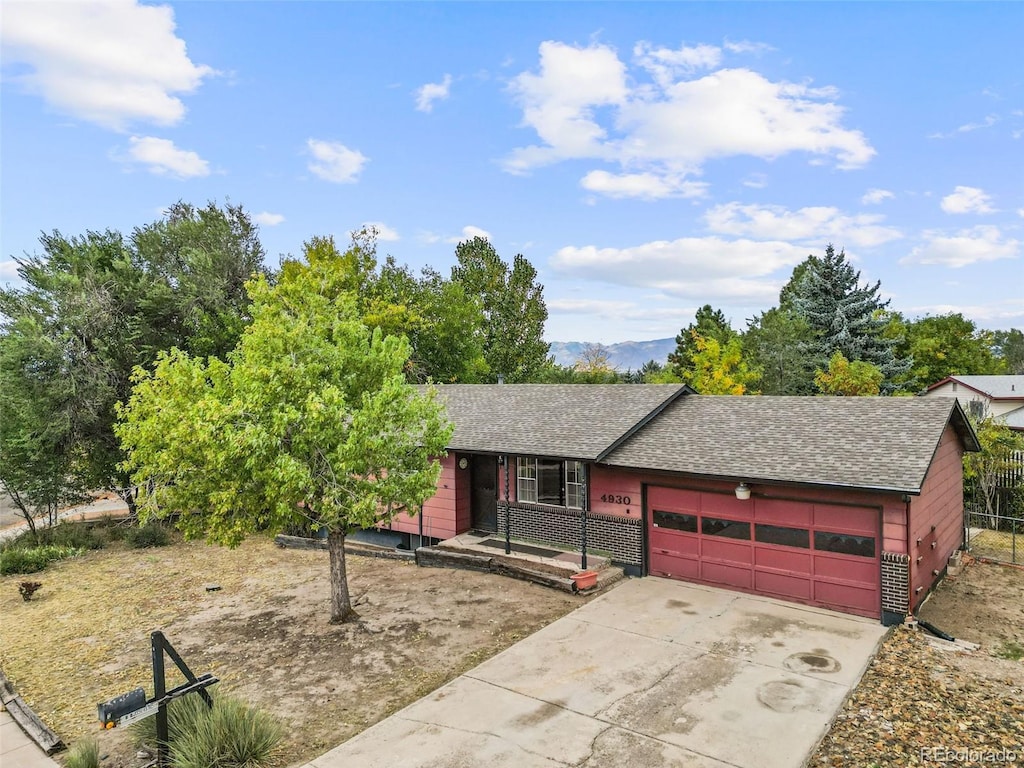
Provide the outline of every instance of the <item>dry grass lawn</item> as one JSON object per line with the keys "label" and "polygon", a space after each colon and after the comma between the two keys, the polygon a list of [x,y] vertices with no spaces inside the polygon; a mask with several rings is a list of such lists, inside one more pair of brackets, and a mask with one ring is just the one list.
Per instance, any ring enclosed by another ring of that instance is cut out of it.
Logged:
{"label": "dry grass lawn", "polygon": [[[351,591],[358,602],[359,620],[338,626],[328,623],[327,553],[280,549],[267,539],[252,539],[234,551],[192,542],[149,551],[126,549],[121,545],[55,564],[31,578],[44,584],[30,603],[18,595],[19,576],[0,576],[0,666],[35,712],[67,742],[98,734],[110,767],[133,765],[122,729],[101,733],[96,718],[96,704],[140,685],[152,694],[149,634],[161,629],[196,674],[209,672],[221,678],[220,686],[283,718],[288,726],[287,765],[305,762],[583,603],[581,598],[491,574],[423,568],[404,562],[353,556],[347,559]],[[209,583],[220,585],[220,591],[206,591]]]}

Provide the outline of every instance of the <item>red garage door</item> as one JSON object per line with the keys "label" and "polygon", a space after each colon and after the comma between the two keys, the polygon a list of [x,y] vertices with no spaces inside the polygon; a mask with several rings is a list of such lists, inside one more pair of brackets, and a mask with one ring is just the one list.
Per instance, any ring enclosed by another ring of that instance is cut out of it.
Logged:
{"label": "red garage door", "polygon": [[880,616],[879,512],[875,509],[821,503],[752,498],[743,502],[730,495],[650,486],[647,490],[647,518],[649,522],[650,574],[735,588],[870,617]]}

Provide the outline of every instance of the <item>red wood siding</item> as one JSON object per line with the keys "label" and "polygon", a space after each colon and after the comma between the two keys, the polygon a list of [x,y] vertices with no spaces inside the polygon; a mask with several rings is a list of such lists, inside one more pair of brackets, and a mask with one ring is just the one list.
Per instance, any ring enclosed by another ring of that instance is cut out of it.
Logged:
{"label": "red wood siding", "polygon": [[920,496],[913,499],[910,505],[910,531],[909,540],[911,600],[912,609],[917,607],[937,578],[933,571],[942,572],[953,552],[962,544],[963,526],[962,445],[952,426],[947,426],[925,479]]}
{"label": "red wood siding", "polygon": [[599,466],[590,466],[590,512],[626,518],[639,518],[642,514],[642,492],[640,476],[612,468]]}
{"label": "red wood siding", "polygon": [[[441,461],[441,473],[435,495],[428,499],[423,506],[423,525],[422,534],[427,537],[442,539],[450,538],[469,529],[469,493],[468,472],[458,472],[456,465],[457,454],[451,453]],[[419,514],[411,516],[400,512],[386,529],[416,535],[420,533]]]}

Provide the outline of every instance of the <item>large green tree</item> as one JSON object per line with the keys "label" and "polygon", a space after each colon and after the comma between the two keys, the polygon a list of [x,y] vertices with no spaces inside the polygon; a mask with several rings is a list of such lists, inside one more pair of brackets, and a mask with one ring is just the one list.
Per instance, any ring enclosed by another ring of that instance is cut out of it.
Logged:
{"label": "large green tree", "polygon": [[789,307],[781,306],[772,308],[749,320],[747,329],[742,336],[744,356],[750,367],[762,371],[758,386],[763,395],[808,395],[814,392],[814,365],[808,358],[806,347],[814,340],[810,327],[804,319]]}
{"label": "large green tree", "polygon": [[801,276],[784,293],[794,309],[809,325],[814,335],[808,351],[817,367],[823,367],[838,350],[849,362],[862,361],[877,366],[884,375],[883,392],[892,392],[898,388],[900,380],[910,368],[913,360],[896,355],[897,340],[885,336],[886,321],[883,311],[890,303],[879,298],[880,281],[872,285],[860,284],[860,273],[848,263],[844,251],[837,252],[829,243],[823,257],[811,257],[797,268]]}
{"label": "large green tree", "polygon": [[913,359],[913,364],[908,373],[908,380],[917,388],[935,383],[951,375],[1003,374],[1007,367],[997,354],[994,333],[978,328],[975,323],[958,313],[924,317],[906,322],[898,312],[889,317],[890,328],[896,326],[898,330],[894,333],[887,329],[887,334],[901,340],[896,351],[900,357]]}
{"label": "large green tree", "polygon": [[1000,330],[993,333],[994,346],[999,357],[1004,363],[1006,368],[1006,373],[1018,375],[1024,374],[1024,333],[1019,329],[1014,328],[1007,330]]}
{"label": "large green tree", "polygon": [[827,370],[817,370],[815,376],[815,384],[823,395],[842,396],[870,396],[879,394],[883,378],[881,370],[876,366],[864,361],[849,361],[837,350],[830,360]]}
{"label": "large green tree", "polygon": [[537,271],[523,255],[517,253],[511,266],[504,262],[487,239],[475,237],[457,244],[456,251],[457,262],[452,271],[452,280],[462,286],[466,294],[478,300],[483,314],[484,343],[483,352],[488,368],[488,380],[495,381],[500,377],[510,383],[535,381],[547,364],[549,345],[543,339],[544,327],[548,314],[543,296],[543,285],[537,283]]}
{"label": "large green tree", "polygon": [[[83,490],[108,487],[118,492],[134,511],[134,489],[119,465],[124,457],[113,431],[116,403],[128,397],[132,368],[151,365],[160,351],[176,347],[202,354],[223,354],[233,347],[248,317],[248,299],[241,288],[246,278],[262,268],[263,253],[251,221],[240,207],[208,205],[200,210],[181,202],[171,207],[163,220],[135,230],[129,239],[112,230],[70,237],[55,232],[41,236],[42,254],[16,259],[23,286],[0,289],[0,312],[5,346],[18,349],[19,364],[4,371],[10,387],[21,392],[34,388],[39,401],[55,404],[52,417],[44,410],[21,410],[16,416],[23,434],[52,434],[51,418],[60,423],[61,442],[77,470],[71,475]],[[46,457],[15,450],[10,443],[0,446],[0,452],[46,467]]]}
{"label": "large green tree", "polygon": [[722,348],[738,335],[732,328],[722,311],[713,308],[709,303],[696,310],[694,322],[682,329],[676,337],[676,349],[668,355],[667,364],[673,374],[683,379],[695,372],[695,357],[698,352],[698,340],[715,340]]}
{"label": "large green tree", "polygon": [[304,244],[304,258],[334,259],[339,265],[339,279],[344,287],[353,294],[363,322],[370,328],[379,328],[387,335],[403,335],[410,341],[411,350],[406,370],[409,379],[414,382],[473,383],[486,376],[487,367],[483,352],[484,337],[483,316],[478,300],[468,295],[462,285],[455,281],[445,279],[435,270],[426,267],[419,276],[390,256],[378,263],[376,238],[373,229],[353,233],[353,240],[345,252],[340,251],[331,237],[315,237]]}
{"label": "large green tree", "polygon": [[89,487],[81,475],[85,464],[73,441],[75,383],[62,375],[61,349],[30,327],[35,321],[30,317],[17,318],[0,337],[0,479],[0,487],[8,496],[34,536],[37,518],[45,518],[52,526],[60,507],[85,499],[83,488]]}
{"label": "large green tree", "polygon": [[434,492],[451,427],[433,393],[422,394],[406,382],[405,367],[411,351],[406,338],[365,327],[349,286],[350,272],[343,258],[311,251],[308,263],[286,263],[275,286],[261,276],[248,284],[253,320],[226,361],[196,358],[178,350],[162,356],[153,372],[136,368],[132,397],[121,409],[117,431],[128,453],[125,465],[144,492],[140,499],[144,516],[180,514],[178,525],[186,535],[232,546],[254,531],[305,523],[327,531],[331,576],[331,620],[344,621],[353,614],[345,566],[344,538],[353,531],[385,523],[402,510],[414,511]]}
{"label": "large green tree", "polygon": [[683,370],[682,380],[691,385],[699,394],[716,395],[743,395],[759,378],[759,372],[750,369],[744,360],[741,339],[735,335],[724,343],[715,338],[706,338],[693,331],[693,343],[695,350],[690,356],[691,366]]}

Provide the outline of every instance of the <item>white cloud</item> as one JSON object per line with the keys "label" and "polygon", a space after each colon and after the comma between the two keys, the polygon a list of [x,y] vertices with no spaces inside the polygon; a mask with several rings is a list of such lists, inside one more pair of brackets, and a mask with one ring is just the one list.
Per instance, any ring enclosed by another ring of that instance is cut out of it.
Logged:
{"label": "white cloud", "polygon": [[166,5],[141,5],[131,0],[99,0],[55,4],[44,2],[10,2],[3,5],[2,41],[6,60],[27,64],[32,71],[12,78],[39,95],[59,111],[119,131],[134,121],[168,125],[179,123],[187,110],[178,95],[192,93],[215,71],[208,66],[194,64],[188,57],[185,42],[175,35],[174,9]]}
{"label": "white cloud", "polygon": [[697,70],[714,68],[720,64],[722,57],[722,50],[716,46],[702,44],[692,47],[683,46],[678,49],[656,48],[646,41],[640,41],[634,47],[633,54],[637,65],[648,71],[657,84],[663,87],[668,87],[682,75],[691,74]]}
{"label": "white cloud", "polygon": [[902,234],[897,228],[882,226],[883,216],[875,214],[848,215],[833,207],[815,206],[792,211],[780,206],[732,203],[714,206],[705,213],[705,220],[712,231],[724,234],[776,240],[850,243],[860,246],[874,246],[900,238]]}
{"label": "white cloud", "polygon": [[208,176],[210,171],[208,162],[200,157],[195,151],[178,149],[171,140],[152,137],[133,137],[128,140],[130,144],[126,160],[145,165],[151,173],[183,179]]}
{"label": "white cloud", "polygon": [[1021,216],[1019,217],[1024,218],[1024,208],[1020,208],[1017,212],[1018,216]]}
{"label": "white cloud", "polygon": [[749,41],[727,41],[722,45],[726,51],[736,54],[745,54],[750,53],[755,54],[759,54],[775,50],[775,48],[769,44]]}
{"label": "white cloud", "polygon": [[270,227],[279,225],[285,221],[284,215],[265,211],[256,214],[252,217],[255,222],[261,225]]}
{"label": "white cloud", "polygon": [[[504,161],[507,172],[524,173],[544,165],[576,158],[618,164],[621,173],[588,171],[583,185],[614,196],[658,197],[679,195],[684,179],[699,174],[704,163],[713,158],[746,155],[768,159],[802,151],[820,159],[831,157],[841,169],[863,166],[876,153],[861,132],[841,126],[845,110],[836,103],[836,89],[770,80],[749,69],[720,69],[695,77],[687,77],[693,70],[712,68],[720,63],[721,50],[710,45],[670,50],[637,44],[636,66],[651,71],[654,83],[639,83],[613,48],[600,44],[579,47],[549,40],[540,45],[539,70],[520,73],[509,87],[523,111],[523,124],[535,130],[540,143],[515,149]],[[665,179],[661,185],[652,184],[651,176]]]}
{"label": "white cloud", "polygon": [[16,261],[12,259],[0,260],[0,280],[10,281],[18,278],[18,265]]}
{"label": "white cloud", "polygon": [[337,183],[353,183],[357,181],[358,176],[369,159],[357,150],[350,149],[341,143],[321,140],[310,138],[307,142],[307,148],[314,159],[308,165],[308,169],[321,179]]}
{"label": "white cloud", "polygon": [[913,249],[909,255],[901,260],[901,264],[943,265],[952,268],[960,268],[974,263],[1016,258],[1020,255],[1021,243],[1013,239],[1006,239],[997,227],[984,225],[962,230],[950,236],[935,230],[928,230],[923,233],[924,244]]}
{"label": "white cloud", "polygon": [[982,122],[973,122],[962,125],[950,132],[945,134],[939,132],[928,135],[928,138],[935,139],[939,139],[952,138],[958,135],[975,131],[981,129],[985,129],[994,126],[999,120],[998,116],[994,115],[988,115]]}
{"label": "white cloud", "polygon": [[594,246],[568,246],[561,249],[550,260],[551,267],[560,273],[582,279],[657,289],[673,296],[691,297],[703,300],[743,299],[758,302],[776,300],[780,285],[764,278],[781,269],[791,268],[806,258],[806,248],[779,241],[727,240],[715,237],[650,242],[628,248],[598,248]]}
{"label": "white cloud", "polygon": [[981,214],[995,212],[991,205],[991,197],[979,188],[964,186],[956,186],[954,192],[942,198],[940,205],[943,211],[954,214],[975,213]]}
{"label": "white cloud", "polygon": [[552,299],[545,304],[550,312],[562,314],[593,314],[604,315],[613,314],[620,315],[628,310],[632,309],[636,306],[633,302],[624,301],[589,299]]}
{"label": "white cloud", "polygon": [[462,228],[460,236],[452,236],[444,238],[445,242],[449,243],[456,244],[478,237],[490,240],[492,239],[491,233],[481,228],[472,225],[468,225]]}
{"label": "white cloud", "polygon": [[588,173],[581,179],[580,184],[584,189],[614,198],[634,197],[644,199],[657,199],[671,197],[682,197],[687,198],[702,197],[707,194],[707,182],[686,181],[682,176],[660,175],[652,172],[614,174],[601,170],[595,170]]}
{"label": "white cloud", "polygon": [[861,203],[867,205],[872,205],[879,204],[888,199],[892,199],[894,195],[891,191],[882,189],[872,188],[867,191],[861,198]]}
{"label": "white cloud", "polygon": [[748,188],[761,189],[768,187],[768,178],[766,174],[754,172],[748,175],[741,183]]}
{"label": "white cloud", "polygon": [[380,221],[371,221],[369,222],[364,222],[361,226],[362,229],[373,229],[376,233],[376,239],[380,242],[392,242],[400,240],[400,234],[393,228]]}
{"label": "white cloud", "polygon": [[445,100],[449,97],[452,78],[450,74],[445,74],[441,83],[428,83],[423,85],[415,91],[416,99],[416,110],[428,113],[432,111],[435,101],[441,100]]}

